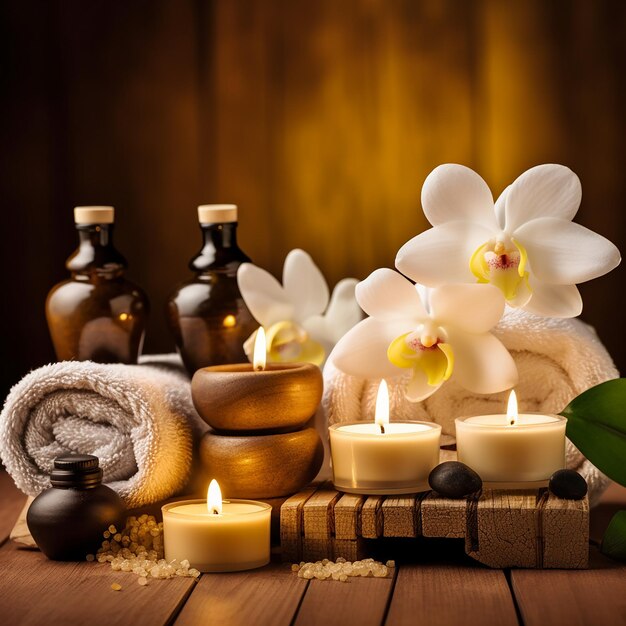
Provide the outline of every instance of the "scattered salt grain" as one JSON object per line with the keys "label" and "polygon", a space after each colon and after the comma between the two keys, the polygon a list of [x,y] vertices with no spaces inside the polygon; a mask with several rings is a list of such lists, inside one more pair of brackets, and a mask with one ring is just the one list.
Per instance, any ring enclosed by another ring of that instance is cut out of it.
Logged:
{"label": "scattered salt grain", "polygon": [[112,525],[103,533],[105,539],[95,555],[87,555],[86,560],[101,563],[109,562],[112,570],[132,573],[139,577],[138,582],[142,586],[146,585],[149,577],[163,579],[177,576],[197,578],[201,575],[197,569],[190,567],[189,561],[185,559],[180,562],[173,560],[168,563],[164,558],[163,535],[163,522],[157,522],[154,517],[144,514],[138,517],[132,516],[127,519],[125,528],[118,531],[116,527]]}
{"label": "scattered salt grain", "polygon": [[318,580],[337,580],[346,583],[349,577],[369,577],[384,578],[388,576],[390,567],[395,567],[394,561],[387,561],[387,565],[370,558],[359,561],[352,562],[348,562],[345,558],[339,557],[336,562],[325,559],[321,561],[296,564],[291,565],[291,570],[297,573],[298,577],[310,580],[314,578]]}
{"label": "scattered salt grain", "polygon": [[395,561],[393,560],[389,560],[386,562],[386,566],[389,568],[395,568]]}
{"label": "scattered salt grain", "polygon": [[118,583],[112,583],[111,585],[111,589],[115,591],[118,591],[122,589],[122,586]]}

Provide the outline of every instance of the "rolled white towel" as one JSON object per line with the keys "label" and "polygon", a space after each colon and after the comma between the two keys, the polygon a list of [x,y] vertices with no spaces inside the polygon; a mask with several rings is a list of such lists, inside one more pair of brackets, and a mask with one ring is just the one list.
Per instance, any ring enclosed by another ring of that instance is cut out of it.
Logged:
{"label": "rolled white towel", "polygon": [[[592,327],[577,319],[560,319],[539,317],[520,310],[507,308],[506,314],[493,332],[510,351],[518,367],[519,383],[516,388],[521,412],[535,412],[558,413],[575,397],[587,389],[619,375],[610,356]],[[443,435],[455,436],[454,421],[456,417],[493,413],[504,413],[508,392],[486,396],[471,393],[456,383],[453,376],[439,391],[421,403],[411,403],[404,396],[405,376],[389,382],[390,402],[392,419],[432,421],[442,425]],[[325,387],[323,405],[328,423],[364,420],[373,420],[376,396],[379,380],[358,379],[338,371],[332,363],[327,363],[324,371]],[[594,504],[609,483],[609,479],[587,460],[568,439],[566,453],[567,466],[580,472],[589,484],[590,501]]]}
{"label": "rolled white towel", "polygon": [[99,457],[105,483],[118,492],[131,509],[167,498],[181,490],[188,480],[192,459],[192,435],[207,428],[195,411],[191,400],[189,380],[176,354],[143,358],[141,365],[103,364],[69,361],[44,366],[31,372],[11,389],[0,416],[0,457],[18,487],[28,495],[34,496],[50,486],[49,476],[56,456],[69,452],[92,454]]}

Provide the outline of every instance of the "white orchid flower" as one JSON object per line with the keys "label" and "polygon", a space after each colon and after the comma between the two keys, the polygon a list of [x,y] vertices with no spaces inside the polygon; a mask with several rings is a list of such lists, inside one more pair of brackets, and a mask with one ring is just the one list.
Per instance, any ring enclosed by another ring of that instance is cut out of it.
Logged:
{"label": "white orchid flower", "polygon": [[356,287],[356,298],[361,307],[370,317],[360,322],[338,342],[330,357],[335,366],[346,373],[363,378],[390,378],[402,375],[402,369],[412,369],[412,376],[407,387],[406,397],[411,401],[420,401],[431,395],[447,380],[454,377],[460,385],[475,393],[485,394],[496,393],[513,387],[517,382],[517,370],[513,359],[501,342],[489,332],[499,321],[504,310],[505,302],[499,290],[490,285],[451,284],[432,289],[421,288],[391,269],[378,269]]}
{"label": "white orchid flower", "polygon": [[556,317],[575,317],[582,312],[582,300],[576,285],[600,276],[615,268],[621,260],[618,249],[607,239],[572,221],[581,203],[581,184],[575,173],[565,166],[550,164],[536,166],[523,173],[504,191],[495,204],[491,192],[483,179],[471,169],[460,165],[446,164],[438,167],[427,177],[422,190],[422,204],[425,215],[433,227],[409,241],[399,251],[395,261],[398,270],[412,279],[430,287],[452,282],[469,282],[490,283],[500,288],[509,304],[540,315]]}
{"label": "white orchid flower", "polygon": [[[256,320],[266,331],[268,360],[272,362],[301,361],[321,365],[340,337],[362,319],[362,314],[354,295],[357,280],[349,278],[341,280],[336,286],[331,297],[325,278],[310,256],[302,250],[296,249],[287,254],[284,264],[282,285],[268,272],[250,263],[242,264],[237,271],[238,285],[247,306]],[[245,342],[244,349],[248,357],[252,361],[255,333]]]}

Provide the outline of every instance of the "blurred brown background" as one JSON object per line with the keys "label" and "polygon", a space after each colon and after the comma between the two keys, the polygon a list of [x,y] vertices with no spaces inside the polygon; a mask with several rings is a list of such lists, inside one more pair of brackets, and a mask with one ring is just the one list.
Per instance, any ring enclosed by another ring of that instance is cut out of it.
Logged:
{"label": "blurred brown background", "polygon": [[[48,289],[65,276],[64,260],[76,246],[71,207],[78,204],[113,204],[117,210],[116,242],[131,263],[129,277],[145,287],[154,306],[145,351],[172,351],[162,314],[163,304],[173,286],[188,275],[186,264],[199,245],[195,206],[207,202],[237,202],[241,207],[241,244],[257,263],[279,275],[285,254],[296,245],[310,251],[332,284],[346,274],[362,278],[378,266],[392,266],[397,247],[427,226],[420,210],[420,187],[428,172],[442,162],[461,162],[481,172],[496,194],[526,168],[546,161],[568,164],[583,179],[584,199],[577,221],[612,239],[622,250],[626,249],[626,181],[623,171],[626,154],[626,3],[619,0],[261,0],[61,1],[5,0],[0,6],[0,48],[2,55],[2,158],[0,178],[2,205],[2,392],[33,367],[54,359],[42,309]],[[621,368],[626,369],[622,298],[625,270],[621,269],[584,287],[585,319],[595,325]]]}

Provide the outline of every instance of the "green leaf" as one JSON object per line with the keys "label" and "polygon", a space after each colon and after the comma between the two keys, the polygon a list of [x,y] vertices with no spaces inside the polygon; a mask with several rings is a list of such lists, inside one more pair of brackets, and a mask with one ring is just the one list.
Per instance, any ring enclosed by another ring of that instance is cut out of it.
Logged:
{"label": "green leaf", "polygon": [[619,560],[626,560],[626,511],[620,511],[614,515],[606,531],[602,542],[601,551],[609,557]]}
{"label": "green leaf", "polygon": [[626,486],[626,379],[620,378],[603,383],[584,392],[572,401],[561,413],[568,419],[566,434],[580,451],[597,467],[614,481]]}

